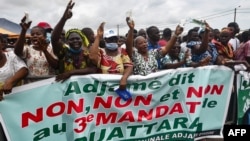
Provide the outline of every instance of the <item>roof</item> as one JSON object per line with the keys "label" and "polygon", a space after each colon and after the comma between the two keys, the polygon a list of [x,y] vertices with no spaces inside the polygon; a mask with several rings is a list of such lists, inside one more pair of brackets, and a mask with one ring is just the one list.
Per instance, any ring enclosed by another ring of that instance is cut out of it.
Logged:
{"label": "roof", "polygon": [[[4,18],[0,18],[0,33],[5,34],[9,34],[7,35],[11,38],[18,38],[19,34],[20,34],[21,30],[22,29],[20,25],[16,23],[11,21]],[[27,32],[28,35],[30,32],[30,28]]]}

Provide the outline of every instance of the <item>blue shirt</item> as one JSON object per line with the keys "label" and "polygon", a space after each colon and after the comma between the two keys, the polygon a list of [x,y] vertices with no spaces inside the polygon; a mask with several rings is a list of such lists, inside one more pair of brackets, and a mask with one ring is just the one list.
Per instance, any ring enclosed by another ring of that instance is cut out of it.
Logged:
{"label": "blue shirt", "polygon": [[[155,45],[154,45],[148,40],[147,44],[148,42],[148,50],[157,49],[161,47],[158,43]],[[158,67],[158,69],[162,69],[161,59],[157,59]]]}
{"label": "blue shirt", "polygon": [[[200,62],[200,61],[208,56],[211,56],[209,52],[207,51],[204,52],[204,53],[197,55],[199,54],[192,54],[192,61],[195,62]],[[187,43],[187,47],[191,49],[191,50],[195,47],[193,46],[200,45],[201,45],[202,42],[200,41],[191,41]],[[211,65],[211,62],[210,63]]]}

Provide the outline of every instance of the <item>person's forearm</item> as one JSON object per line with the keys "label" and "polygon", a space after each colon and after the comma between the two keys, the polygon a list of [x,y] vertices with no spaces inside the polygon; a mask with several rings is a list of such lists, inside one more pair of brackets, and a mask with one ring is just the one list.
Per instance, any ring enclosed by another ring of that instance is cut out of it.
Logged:
{"label": "person's forearm", "polygon": [[133,66],[128,66],[130,67],[126,67],[123,74],[121,79],[120,82],[120,87],[118,88],[122,89],[126,89],[127,81],[128,77],[132,74],[133,70]]}
{"label": "person's forearm", "polygon": [[175,44],[177,40],[178,36],[179,35],[173,35],[166,45],[165,46],[162,51],[162,56],[165,56],[169,51]]}
{"label": "person's forearm", "polygon": [[59,63],[58,59],[54,58],[47,50],[44,50],[43,52],[50,66],[51,66],[56,69],[58,68]]}
{"label": "person's forearm", "polygon": [[100,38],[101,37],[97,36],[92,46],[90,47],[89,52],[89,57],[90,59],[95,65],[98,64],[99,52],[99,48]]}
{"label": "person's forearm", "polygon": [[135,29],[132,28],[130,29],[129,30],[126,42],[126,50],[130,58],[132,58],[133,43],[133,35],[134,37],[133,33],[134,34],[133,30]]}
{"label": "person's forearm", "polygon": [[64,26],[67,20],[68,19],[66,19],[62,17],[53,30],[51,37],[51,43],[53,48],[53,52],[56,54],[59,54],[59,52],[63,44],[61,43],[60,42],[61,32],[62,34],[63,28]]}
{"label": "person's forearm", "polygon": [[22,29],[19,37],[17,40],[17,41],[14,45],[14,53],[19,56],[22,56],[23,52],[23,50],[25,42],[26,30],[24,29]]}
{"label": "person's forearm", "polygon": [[94,67],[89,67],[82,69],[77,69],[70,72],[71,76],[74,75],[81,75],[88,74],[92,74],[96,73],[97,69],[97,68],[93,66]]}
{"label": "person's forearm", "polygon": [[133,72],[133,66],[128,66],[130,67],[126,67],[123,74],[122,78],[125,79],[127,79]]}
{"label": "person's forearm", "polygon": [[14,85],[18,82],[24,78],[28,75],[28,69],[25,67],[24,67],[20,69],[14,74],[15,75],[8,80],[9,81],[13,84],[11,85]]}
{"label": "person's forearm", "polygon": [[54,41],[58,41],[60,38],[61,34],[60,34],[63,30],[63,28],[67,20],[68,19],[66,19],[62,17],[54,28],[51,36],[51,40]]}
{"label": "person's forearm", "polygon": [[209,31],[205,31],[204,36],[202,39],[202,42],[200,48],[198,50],[198,54],[201,54],[205,52],[206,50],[207,52],[208,46],[209,38],[208,40],[209,36]]}
{"label": "person's forearm", "polygon": [[176,63],[170,64],[168,64],[164,65],[164,69],[175,69],[183,66],[186,62],[187,61],[183,60],[181,61]]}

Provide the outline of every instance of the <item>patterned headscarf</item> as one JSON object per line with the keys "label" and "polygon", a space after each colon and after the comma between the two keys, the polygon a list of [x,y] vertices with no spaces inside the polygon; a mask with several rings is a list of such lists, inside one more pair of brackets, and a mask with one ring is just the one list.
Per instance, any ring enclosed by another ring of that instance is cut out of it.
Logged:
{"label": "patterned headscarf", "polygon": [[81,31],[81,30],[74,28],[69,30],[68,30],[65,35],[66,40],[68,40],[69,36],[71,33],[75,33],[79,34],[82,39],[83,44],[86,48],[87,46],[88,48],[89,42],[87,38]]}

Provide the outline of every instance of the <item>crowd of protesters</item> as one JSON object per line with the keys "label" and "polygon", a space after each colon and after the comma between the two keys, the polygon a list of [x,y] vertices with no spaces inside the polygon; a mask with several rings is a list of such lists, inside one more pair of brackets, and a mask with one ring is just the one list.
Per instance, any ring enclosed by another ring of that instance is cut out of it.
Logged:
{"label": "crowd of protesters", "polygon": [[[204,27],[195,27],[189,30],[187,35],[181,35],[184,29],[180,25],[176,25],[176,29],[172,31],[170,28],[165,28],[161,36],[158,26],[150,26],[145,29],[140,29],[138,33],[134,26],[136,22],[126,17],[126,22],[128,26],[128,34],[119,37],[115,30],[111,29],[104,29],[105,23],[101,23],[95,36],[93,30],[87,26],[80,29],[73,28],[65,32],[64,27],[65,23],[73,16],[72,9],[75,3],[70,1],[65,10],[62,16],[53,29],[47,22],[41,22],[31,28],[30,39],[30,43],[27,44],[25,35],[31,24],[31,21],[27,22],[24,16],[20,24],[22,30],[19,37],[12,47],[12,49],[6,49],[3,38],[1,37],[1,44],[0,71],[3,71],[8,64],[6,55],[13,53],[19,61],[24,62],[28,70],[28,74],[24,73],[21,78],[20,83],[15,81],[18,85],[29,83],[43,79],[54,77],[56,81],[64,81],[73,75],[84,75],[94,73],[99,73],[118,74],[123,75],[120,85],[121,88],[125,89],[127,78],[131,75],[145,75],[166,69],[175,69],[183,67],[197,67],[211,65],[244,64],[245,70],[249,70],[250,56],[250,36],[249,29],[240,33],[239,25],[235,22],[227,23],[223,29],[216,29],[212,27],[204,20]],[[8,88],[8,80],[2,72],[0,76],[1,84],[1,96]],[[13,78],[16,73],[12,73]]]}
{"label": "crowd of protesters", "polygon": [[105,23],[100,23],[95,37],[93,29],[86,27],[80,29],[72,28],[65,32],[64,27],[65,23],[73,16],[72,9],[75,3],[70,0],[62,16],[53,29],[47,22],[42,22],[31,28],[30,39],[30,43],[26,44],[26,31],[30,28],[31,22],[25,22],[25,16],[21,21],[20,25],[22,29],[19,37],[13,45],[13,49],[6,49],[6,43],[3,36],[0,36],[0,100],[3,100],[5,94],[11,93],[12,88],[16,86],[34,82],[43,79],[55,77],[55,81],[64,81],[73,75],[84,75],[96,73],[123,75],[120,81],[120,89],[126,89],[127,80],[130,75],[148,75],[155,72],[167,69],[174,69],[186,67],[197,67],[209,65],[225,65],[234,63],[237,64],[244,64],[245,70],[249,70],[250,56],[250,30],[245,30],[241,34],[239,26],[236,22],[226,23],[224,28],[220,29],[210,27],[208,22],[204,21],[204,27],[195,27],[189,30],[187,35],[181,35],[184,29],[180,25],[176,25],[176,29],[172,31],[170,28],[165,28],[161,37],[160,30],[155,26],[150,26],[146,29],[141,29],[138,31],[134,29],[136,22],[126,17],[126,22],[128,26],[128,33],[120,38],[114,29],[104,29]]}
{"label": "crowd of protesters", "polygon": [[[19,37],[13,45],[11,50],[7,48],[3,36],[1,36],[1,41],[0,72],[4,71],[8,64],[8,54],[14,54],[17,59],[22,63],[24,62],[29,73],[22,76],[22,82],[17,82],[12,86],[29,83],[43,79],[54,77],[56,81],[64,81],[73,75],[83,75],[95,73],[121,74],[124,78],[120,84],[123,89],[127,79],[131,75],[145,75],[166,69],[175,69],[183,67],[197,67],[209,65],[221,65],[232,64],[232,62],[240,62],[244,64],[248,70],[250,61],[250,34],[248,30],[239,33],[240,29],[236,22],[227,23],[223,29],[217,29],[209,26],[208,22],[204,21],[204,27],[195,27],[189,30],[187,35],[182,35],[184,28],[178,25],[174,31],[169,28],[164,29],[161,36],[160,31],[157,26],[150,26],[146,29],[140,29],[138,33],[134,26],[136,22],[126,17],[126,22],[128,26],[128,30],[127,34],[123,36],[118,36],[115,29],[104,29],[105,22],[101,24],[97,31],[96,36],[91,28],[87,27],[81,29],[71,28],[65,34],[64,26],[67,21],[73,16],[72,9],[75,3],[70,1],[65,10],[62,16],[53,29],[47,22],[41,22],[31,28],[30,39],[30,43],[27,44],[26,35],[27,30],[30,28],[31,22],[25,22],[25,17],[22,18],[20,25],[22,30]],[[1,96],[9,89],[6,77],[2,72],[0,75],[1,91]],[[13,77],[15,73],[12,73]]]}

